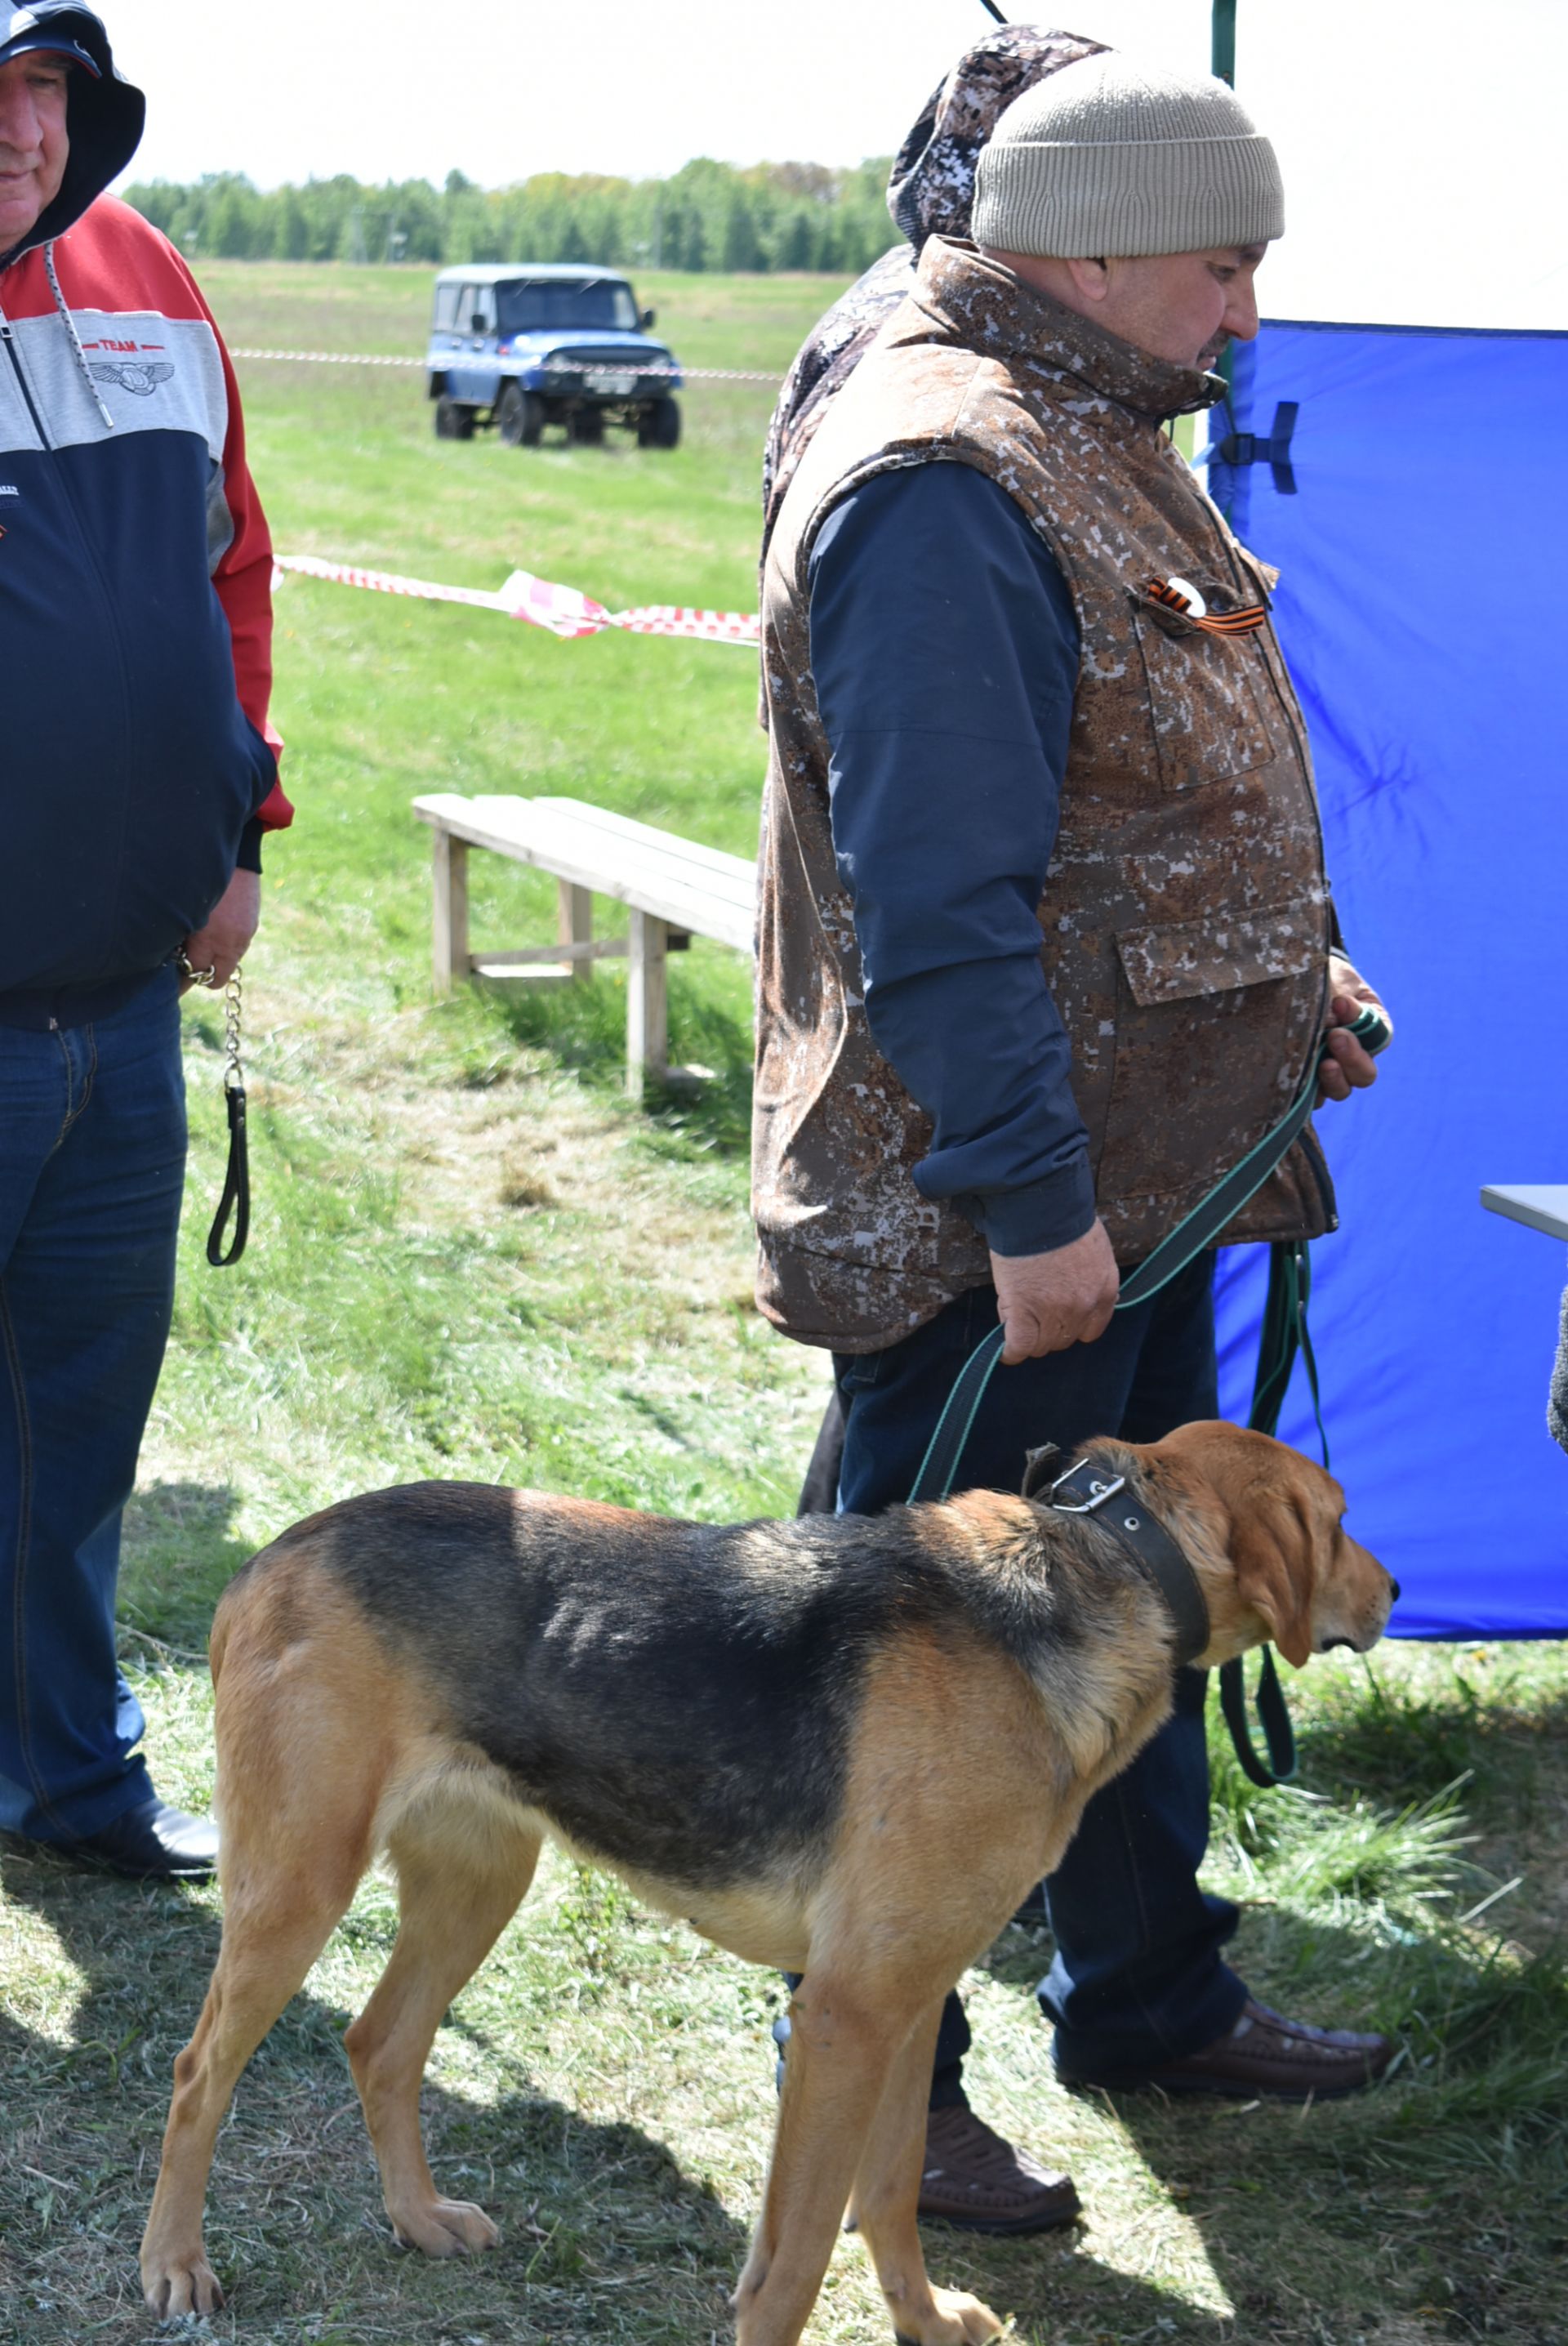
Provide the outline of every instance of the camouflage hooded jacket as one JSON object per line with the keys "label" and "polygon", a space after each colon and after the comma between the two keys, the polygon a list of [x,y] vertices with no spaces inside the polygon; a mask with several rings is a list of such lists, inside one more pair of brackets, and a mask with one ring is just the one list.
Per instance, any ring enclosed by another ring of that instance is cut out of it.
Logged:
{"label": "camouflage hooded jacket", "polygon": [[[955,1209],[921,1198],[910,1170],[931,1147],[931,1123],[871,1039],[850,901],[835,865],[828,793],[830,751],[809,676],[808,564],[819,529],[841,499],[881,472],[936,460],[971,464],[1008,492],[1051,548],[1073,595],[1083,646],[1058,833],[1040,910],[1044,972],[1072,1043],[1074,1097],[1088,1131],[1098,1206],[1121,1263],[1137,1261],[1282,1115],[1306,1078],[1325,1025],[1329,914],[1304,724],[1270,627],[1237,636],[1208,633],[1149,594],[1147,580],[1190,580],[1217,616],[1266,600],[1270,576],[1241,547],[1159,427],[1159,419],[1212,403],[1217,379],[1153,359],[1029,289],[969,246],[931,240],[915,286],[834,399],[797,470],[779,514],[763,577],[763,662],[770,743],[759,882],[759,1036],[753,1156],[761,1310],[796,1338],[851,1352],[883,1348],[991,1274],[985,1242]],[[1315,1143],[1293,1151],[1227,1238],[1312,1236],[1333,1225],[1332,1197]]]}
{"label": "camouflage hooded jacket", "polygon": [[893,160],[886,196],[891,219],[906,240],[882,256],[824,313],[798,353],[781,389],[768,434],[763,464],[763,551],[794,470],[831,402],[891,314],[912,290],[917,257],[932,236],[962,240],[969,235],[977,158],[1004,109],[1024,90],[1066,66],[1102,51],[1102,44],[1065,32],[1009,23],[989,33],[964,52],[922,108]]}

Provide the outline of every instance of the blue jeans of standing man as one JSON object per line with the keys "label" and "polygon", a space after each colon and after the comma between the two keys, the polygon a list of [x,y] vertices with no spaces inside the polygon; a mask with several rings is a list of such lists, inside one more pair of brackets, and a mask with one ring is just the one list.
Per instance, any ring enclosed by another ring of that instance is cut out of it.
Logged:
{"label": "blue jeans of standing man", "polygon": [[[1044,1886],[1057,1953],[1039,1997],[1054,2027],[1056,2072],[1069,2082],[1111,2082],[1188,2055],[1227,2032],[1238,2016],[1247,1991],[1217,1953],[1235,1930],[1237,1909],[1200,1891],[1196,1877],[1208,1841],[1208,1778],[1204,1719],[1206,1673],[1178,1672],[1176,1714],[1127,1770],[1093,1799],[1061,1865]],[[1095,1434],[1151,1443],[1184,1423],[1218,1415],[1210,1256],[1202,1257],[1150,1302],[1117,1313],[1100,1340],[993,1372],[953,1485],[1020,1489],[1028,1449],[1053,1441],[1067,1453]],[[875,1354],[835,1356],[835,1374],[846,1417],[839,1504],[845,1512],[871,1513],[907,1498],[942,1405],[961,1366],[998,1320],[993,1289],[964,1293],[911,1337]],[[968,2028],[956,1995],[949,1996],[938,2046],[932,2105],[960,2101]]]}
{"label": "blue jeans of standing man", "polygon": [[138,1449],[157,1384],[170,1321],[186,1143],[177,974],[168,967],[107,1017],[48,1032],[0,1025],[0,1828],[60,1845],[97,1832],[154,1795],[137,1745],[145,1721],[115,1659],[115,1603],[122,1511],[134,1485]]}

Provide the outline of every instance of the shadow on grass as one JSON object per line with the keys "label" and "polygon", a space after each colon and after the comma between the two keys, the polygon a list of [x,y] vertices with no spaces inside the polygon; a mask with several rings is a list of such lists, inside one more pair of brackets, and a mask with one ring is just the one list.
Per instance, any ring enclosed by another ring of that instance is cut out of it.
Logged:
{"label": "shadow on grass", "polygon": [[[503,2091],[483,2105],[427,2083],[422,2103],[432,2166],[443,2191],[484,2204],[504,2232],[496,2254],[443,2264],[394,2251],[341,2039],[349,2011],[306,1994],[293,2000],[246,2070],[219,2141],[209,2199],[208,2248],[231,2303],[194,2336],[331,2346],[446,2346],[453,2340],[610,2340],[645,2346],[723,2334],[748,2237],[706,2184],[692,2179],[663,2144],[629,2123],[590,2121],[529,2086],[504,2057]],[[0,1892],[76,1976],[54,1982],[53,2014],[0,2013],[0,2061],[7,2083],[0,2179],[0,2278],[22,2337],[44,2346],[90,2336],[120,2346],[148,2336],[135,2259],[156,2172],[172,2060],[193,2024],[219,1940],[212,1897],[85,1874],[21,1843],[0,1843]],[[1089,2346],[1113,2320],[1119,2341],[1168,2337],[1171,2298],[1076,2252],[1065,2237],[1015,2242],[980,2240],[932,2228],[926,2247],[938,2284],[972,2288],[1017,2317],[1023,2335],[1054,2346]],[[768,2124],[769,2096],[759,2089],[758,2127]]]}
{"label": "shadow on grass", "polygon": [[[737,1013],[724,974],[701,965],[688,973],[678,968],[669,992],[669,1053],[672,1065],[707,1069],[707,1077],[696,1084],[649,1087],[644,1110],[659,1131],[698,1149],[728,1158],[741,1158],[749,1148],[753,1048],[750,1019]],[[545,1050],[596,1089],[619,1092],[624,1088],[626,1043],[626,985],[625,971],[607,966],[597,969],[590,983],[518,985],[495,990],[508,1027],[518,1042]]]}
{"label": "shadow on grass", "polygon": [[[351,2013],[304,1994],[292,2001],[245,2071],[219,2141],[209,2197],[209,2250],[233,2306],[196,2335],[346,2342],[618,2336],[653,2341],[713,2332],[745,2253],[746,2238],[708,2188],[686,2175],[667,2147],[629,2124],[593,2122],[530,2089],[512,2061],[502,2094],[482,2105],[428,2083],[422,2097],[427,2146],[442,2189],[485,2204],[504,2230],[497,2254],[443,2265],[394,2250],[341,2038]],[[0,2015],[0,2072],[6,2080],[0,2170],[0,2288],[28,2341],[146,2337],[136,2256],[155,2178],[173,2059],[193,2025],[219,1945],[219,1919],[211,1895],[89,1874],[15,1841],[0,1841],[0,1892],[30,1938],[56,1945],[27,1966],[46,2014],[9,1998]]]}
{"label": "shadow on grass", "polygon": [[1568,1770],[1568,1689],[1557,1685],[1531,1686],[1522,1703],[1516,1688],[1495,1687],[1455,1663],[1441,1676],[1411,1683],[1363,1658],[1360,1670],[1304,1721],[1300,1738],[1306,1779],[1361,1788],[1382,1799],[1430,1795],[1463,1779],[1468,1783],[1467,1803],[1517,1803],[1534,1795],[1543,1764]]}
{"label": "shadow on grass", "polygon": [[252,1552],[249,1544],[235,1536],[233,1525],[241,1496],[231,1485],[178,1481],[147,1484],[136,1490],[125,1511],[117,1610],[132,1629],[194,1653],[204,1652],[214,1608],[227,1584]]}
{"label": "shadow on grass", "polygon": [[[1420,1929],[1383,1911],[1352,1932],[1327,1907],[1299,1912],[1282,1903],[1245,1910],[1235,1961],[1262,2001],[1318,2024],[1383,2030],[1397,2041],[1397,2066],[1385,2085],[1314,2106],[1132,2093],[1095,2095],[1145,2166],[1198,2230],[1208,2262],[1237,2313],[1234,2330],[1171,2306],[1174,2336],[1376,2346],[1376,2321],[1435,2318],[1436,2327],[1399,2328],[1398,2338],[1507,2339],[1510,2346],[1555,2346],[1568,2331],[1568,2298],[1561,2256],[1568,2217],[1568,1982],[1558,1953],[1523,1960],[1502,1941],[1467,1936],[1446,1919]],[[1028,1995],[1050,1964],[1049,1931],[1013,1925],[991,1951],[984,1966],[996,1981]]]}

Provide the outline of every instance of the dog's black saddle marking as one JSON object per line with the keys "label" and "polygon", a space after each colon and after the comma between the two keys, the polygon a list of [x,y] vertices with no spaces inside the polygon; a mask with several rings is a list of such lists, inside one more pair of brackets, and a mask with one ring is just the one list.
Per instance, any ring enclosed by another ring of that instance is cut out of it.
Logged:
{"label": "dog's black saddle marking", "polygon": [[[904,1509],[873,1519],[844,1516],[715,1527],[597,1510],[519,1508],[513,1494],[489,1486],[431,1484],[342,1503],[322,1560],[355,1595],[373,1626],[442,1697],[453,1735],[481,1749],[509,1779],[520,1802],[542,1809],[585,1851],[702,1890],[797,1867],[824,1848],[843,1797],[848,1754],[869,1658],[893,1635],[914,1627],[992,1629],[985,1577],[911,1535]],[[1043,1617],[1060,1600],[1042,1590]]]}

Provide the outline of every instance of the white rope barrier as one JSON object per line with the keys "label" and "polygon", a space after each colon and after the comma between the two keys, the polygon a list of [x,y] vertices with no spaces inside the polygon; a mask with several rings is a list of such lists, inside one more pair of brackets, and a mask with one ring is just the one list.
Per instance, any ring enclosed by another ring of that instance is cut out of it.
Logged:
{"label": "white rope barrier", "polygon": [[755,648],[759,642],[759,616],[685,607],[644,606],[616,613],[576,590],[515,570],[496,592],[430,582],[304,556],[274,555],[274,587],[290,573],[401,597],[492,609],[566,638],[592,636],[611,628],[641,634],[731,643]]}
{"label": "white rope barrier", "polygon": [[[301,363],[356,365],[425,369],[428,361],[422,357],[235,346],[229,353],[235,359]],[[624,372],[641,377],[777,385],[782,378],[776,373],[735,370],[686,368],[641,364],[629,352]],[[552,363],[547,371],[552,374],[570,373],[596,374],[616,371],[606,359],[575,365]]]}

